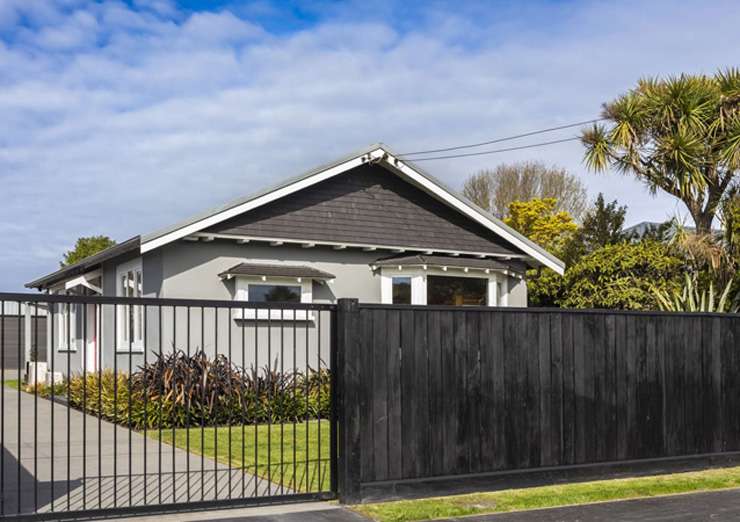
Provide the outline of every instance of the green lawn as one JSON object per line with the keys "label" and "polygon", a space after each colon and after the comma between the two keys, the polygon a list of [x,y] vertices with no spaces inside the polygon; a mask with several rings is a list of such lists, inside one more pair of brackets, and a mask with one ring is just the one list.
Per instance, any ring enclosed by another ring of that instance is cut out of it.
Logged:
{"label": "green lawn", "polygon": [[20,385],[20,381],[17,379],[5,379],[4,382],[5,386],[14,389],[18,389]]}
{"label": "green lawn", "polygon": [[[186,450],[188,433],[191,453],[216,458],[221,463],[235,467],[243,467],[249,472],[268,479],[287,488],[303,492],[328,490],[330,483],[329,451],[330,447],[330,426],[327,420],[306,422],[294,424],[272,425],[244,426],[244,436],[242,436],[242,426],[231,426],[231,451],[229,455],[229,427],[205,428],[201,439],[201,428],[181,429],[175,430],[175,446]],[[162,441],[168,443],[172,442],[172,430],[162,430]],[[147,434],[154,438],[158,438],[158,431],[152,431]],[[201,440],[203,444],[203,449],[201,454]]]}
{"label": "green lawn", "polygon": [[505,512],[635,498],[740,487],[740,467],[727,468],[626,479],[620,479],[537,487],[416,500],[380,503],[354,506],[355,510],[380,522],[406,522],[491,513]]}

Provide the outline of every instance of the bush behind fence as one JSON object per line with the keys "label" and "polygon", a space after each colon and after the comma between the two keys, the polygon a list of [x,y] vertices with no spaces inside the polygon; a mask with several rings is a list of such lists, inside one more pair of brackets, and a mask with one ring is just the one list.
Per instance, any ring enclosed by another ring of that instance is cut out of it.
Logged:
{"label": "bush behind fence", "polygon": [[[202,350],[190,356],[178,350],[162,356],[156,355],[154,361],[142,366],[130,374],[109,369],[72,376],[69,381],[55,385],[54,396],[67,396],[71,406],[110,421],[137,429],[177,428],[225,425],[300,422],[311,419],[329,419],[331,407],[330,374],[328,369],[281,372],[270,366],[246,369],[233,364],[223,354],[210,360]],[[51,397],[51,387],[39,386],[38,394]]]}

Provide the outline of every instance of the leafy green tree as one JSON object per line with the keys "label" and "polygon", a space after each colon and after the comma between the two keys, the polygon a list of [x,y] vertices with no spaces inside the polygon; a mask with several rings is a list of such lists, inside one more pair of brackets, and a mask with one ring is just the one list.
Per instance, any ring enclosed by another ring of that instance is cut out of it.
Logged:
{"label": "leafy green tree", "polygon": [[639,81],[637,87],[604,106],[603,115],[610,123],[609,127],[597,124],[582,134],[582,141],[586,148],[585,160],[592,170],[603,171],[611,167],[620,172],[634,175],[653,192],[664,191],[678,198],[686,205],[700,234],[710,233],[712,222],[723,200],[734,185],[738,183],[740,164],[740,68],[729,68],[712,76],[698,75],[684,75],[662,79],[647,79]]}
{"label": "leafy green tree", "polygon": [[628,238],[622,230],[624,223],[627,207],[618,205],[616,200],[606,204],[602,193],[599,194],[594,204],[585,214],[582,225],[575,234],[574,238],[566,248],[563,257],[567,264],[571,264],[581,257],[607,245],[621,242]]}
{"label": "leafy green tree", "polygon": [[557,210],[557,202],[555,198],[536,198],[528,201],[516,201],[511,203],[509,207],[509,216],[504,221],[508,225],[549,251],[556,255],[560,254],[565,246],[572,238],[578,228],[569,212]]}
{"label": "leafy green tree", "polygon": [[60,263],[61,267],[69,266],[116,244],[116,242],[107,236],[101,235],[96,236],[78,238],[74,248],[64,254],[63,259]]}
{"label": "leafy green tree", "polygon": [[[508,210],[509,217],[505,218],[506,223],[530,239],[557,256],[561,256],[566,247],[571,241],[578,228],[570,214],[564,211],[557,210],[557,201],[553,198],[536,198],[529,201],[521,202],[512,202]],[[542,268],[528,271],[527,277],[528,301],[531,306],[555,306],[562,293],[562,277],[551,270]]]}
{"label": "leafy green tree", "polygon": [[672,254],[669,246],[659,242],[647,240],[638,242],[625,242],[605,246],[584,257],[568,269],[563,283],[564,289],[559,304],[567,308],[590,308],[644,310],[654,310],[659,308],[654,289],[663,292],[671,292],[680,288],[684,270],[684,261]]}

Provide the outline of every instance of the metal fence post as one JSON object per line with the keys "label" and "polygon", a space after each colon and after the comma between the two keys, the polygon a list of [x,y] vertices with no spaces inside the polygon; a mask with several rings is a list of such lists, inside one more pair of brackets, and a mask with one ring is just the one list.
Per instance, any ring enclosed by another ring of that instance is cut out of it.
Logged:
{"label": "metal fence post", "polygon": [[338,299],[337,318],[337,398],[339,429],[338,468],[338,495],[341,503],[356,503],[360,501],[361,446],[360,441],[360,404],[361,376],[359,371],[360,345],[360,326],[359,303],[357,299]]}

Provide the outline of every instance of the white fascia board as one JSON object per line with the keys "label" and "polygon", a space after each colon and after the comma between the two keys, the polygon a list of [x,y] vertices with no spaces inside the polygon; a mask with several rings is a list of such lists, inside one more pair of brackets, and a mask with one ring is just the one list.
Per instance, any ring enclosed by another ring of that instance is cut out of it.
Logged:
{"label": "white fascia board", "polygon": [[182,238],[193,234],[211,226],[296,192],[364,164],[368,155],[371,159],[383,156],[382,148],[366,154],[359,156],[286,186],[259,197],[197,221],[193,223],[147,242],[142,242],[140,249],[142,254],[155,249]]}
{"label": "white fascia board", "polygon": [[60,283],[64,285],[64,289],[68,290],[77,286],[83,286],[100,294],[102,294],[102,289],[97,286],[92,284],[91,281],[97,278],[101,277],[101,269],[97,269],[72,278]]}
{"label": "white fascia board", "polygon": [[544,265],[561,275],[564,275],[564,267],[553,260],[528,243],[522,240],[506,228],[493,221],[447,191],[416,171],[401,160],[390,155],[387,156],[392,159],[391,166],[402,173],[418,185],[439,198],[460,212],[471,218],[519,248]]}

